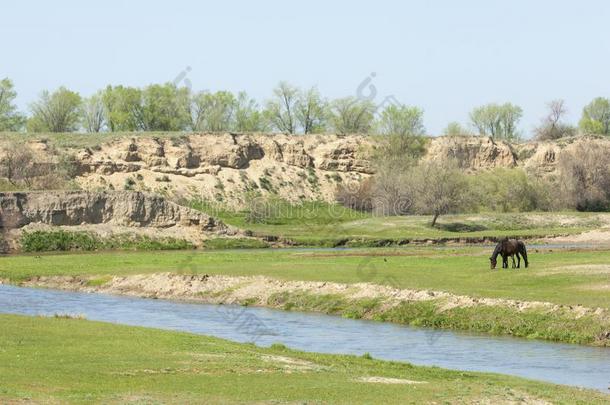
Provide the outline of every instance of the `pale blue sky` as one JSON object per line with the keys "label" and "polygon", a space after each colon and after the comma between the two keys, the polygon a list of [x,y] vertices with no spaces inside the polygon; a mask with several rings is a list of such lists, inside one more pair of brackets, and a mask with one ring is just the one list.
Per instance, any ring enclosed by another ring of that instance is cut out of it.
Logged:
{"label": "pale blue sky", "polygon": [[4,1],[0,9],[0,77],[7,76],[13,80],[19,93],[18,104],[24,111],[42,89],[54,89],[62,84],[86,96],[108,84],[142,86],[150,83],[171,81],[189,65],[192,69],[187,76],[194,89],[247,91],[262,102],[279,80],[286,80],[303,87],[316,85],[323,94],[332,98],[355,94],[357,86],[372,72],[376,73],[373,83],[378,91],[378,102],[391,93],[403,103],[417,105],[425,109],[425,124],[430,134],[438,134],[449,121],[467,122],[468,112],[475,106],[485,103],[510,101],[523,107],[525,114],[520,128],[527,134],[543,114],[546,102],[555,98],[566,98],[571,120],[577,121],[583,106],[595,96],[610,96],[610,2],[545,0],[531,1],[384,1],[198,1],[34,1]]}

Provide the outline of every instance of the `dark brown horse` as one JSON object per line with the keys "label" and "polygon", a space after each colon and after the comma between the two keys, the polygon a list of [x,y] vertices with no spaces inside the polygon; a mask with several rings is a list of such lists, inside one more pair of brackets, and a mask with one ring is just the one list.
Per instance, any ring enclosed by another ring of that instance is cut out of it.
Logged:
{"label": "dark brown horse", "polygon": [[505,238],[498,243],[494,250],[490,259],[491,265],[491,269],[495,269],[497,264],[497,256],[501,254],[503,262],[501,268],[508,268],[508,257],[512,257],[512,267],[515,268],[515,261],[514,257],[516,254],[517,260],[516,268],[520,268],[521,256],[523,257],[526,269],[528,265],[527,251],[524,243],[518,240]]}

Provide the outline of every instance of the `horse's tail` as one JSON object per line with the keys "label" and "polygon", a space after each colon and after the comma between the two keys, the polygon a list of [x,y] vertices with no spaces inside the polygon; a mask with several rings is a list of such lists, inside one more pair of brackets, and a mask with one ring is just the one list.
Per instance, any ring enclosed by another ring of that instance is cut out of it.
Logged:
{"label": "horse's tail", "polygon": [[529,267],[528,266],[527,250],[525,245],[524,243],[520,241],[519,244],[522,256],[523,256],[525,264],[525,268]]}

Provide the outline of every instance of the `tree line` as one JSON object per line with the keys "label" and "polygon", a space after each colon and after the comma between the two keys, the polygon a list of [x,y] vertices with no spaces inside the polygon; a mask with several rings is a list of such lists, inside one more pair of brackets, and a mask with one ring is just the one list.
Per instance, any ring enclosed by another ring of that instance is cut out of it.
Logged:
{"label": "tree line", "polygon": [[[186,87],[179,87],[172,83],[150,85],[142,88],[125,86],[108,86],[87,98],[64,87],[51,91],[44,90],[37,100],[30,104],[28,114],[21,113],[15,104],[16,93],[12,81],[7,78],[0,81],[0,131],[55,132],[91,132],[163,131],[256,132],[274,131],[290,134],[303,134],[332,132],[342,134],[355,133],[423,136],[426,132],[423,122],[424,111],[416,106],[390,105],[379,111],[371,100],[348,97],[331,100],[324,98],[316,88],[301,89],[286,82],[280,82],[262,105],[245,92],[207,91],[194,92]],[[554,100],[548,104],[548,113],[534,131],[537,139],[555,139],[580,133],[610,135],[610,98],[597,97],[584,108],[578,127],[564,122],[567,111],[564,100]],[[467,126],[453,121],[443,130],[443,135],[479,135],[512,141],[520,138],[519,123],[523,113],[522,108],[511,103],[498,104],[492,103],[472,109]]]}

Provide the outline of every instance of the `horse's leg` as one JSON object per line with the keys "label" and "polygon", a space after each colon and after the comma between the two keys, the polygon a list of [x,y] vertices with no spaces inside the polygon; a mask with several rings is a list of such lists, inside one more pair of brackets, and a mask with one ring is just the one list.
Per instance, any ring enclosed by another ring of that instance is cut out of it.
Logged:
{"label": "horse's leg", "polygon": [[517,268],[520,268],[520,265],[521,257],[519,253],[519,252],[516,253],[517,261]]}
{"label": "horse's leg", "polygon": [[502,256],[503,261],[503,265],[502,268],[508,268],[508,256],[504,254]]}

